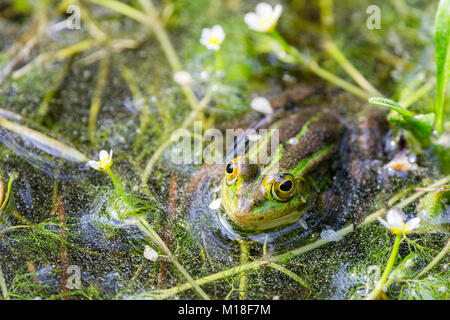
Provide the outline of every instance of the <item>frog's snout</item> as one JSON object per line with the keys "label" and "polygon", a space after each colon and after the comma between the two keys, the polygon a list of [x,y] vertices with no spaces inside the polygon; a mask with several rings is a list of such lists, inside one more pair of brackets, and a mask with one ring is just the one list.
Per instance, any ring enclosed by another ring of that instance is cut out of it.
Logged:
{"label": "frog's snout", "polygon": [[258,176],[259,174],[259,169],[258,165],[254,164],[246,163],[240,163],[239,166],[239,170],[240,174],[244,181],[249,181]]}

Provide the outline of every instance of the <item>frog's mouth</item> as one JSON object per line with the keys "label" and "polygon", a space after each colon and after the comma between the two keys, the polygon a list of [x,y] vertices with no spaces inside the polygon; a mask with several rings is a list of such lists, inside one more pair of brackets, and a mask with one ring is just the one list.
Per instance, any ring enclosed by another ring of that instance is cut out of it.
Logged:
{"label": "frog's mouth", "polygon": [[230,197],[224,196],[222,203],[228,218],[239,226],[245,229],[255,231],[260,231],[272,229],[297,222],[304,213],[308,210],[309,206],[305,204],[293,211],[282,215],[278,212],[274,214],[270,211],[265,214],[259,214],[251,209],[251,205],[247,203],[237,203],[240,202]]}

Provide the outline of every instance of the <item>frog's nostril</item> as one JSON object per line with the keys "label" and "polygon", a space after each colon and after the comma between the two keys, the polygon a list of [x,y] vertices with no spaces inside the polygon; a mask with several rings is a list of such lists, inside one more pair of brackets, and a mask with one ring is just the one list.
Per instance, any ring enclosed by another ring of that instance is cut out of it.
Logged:
{"label": "frog's nostril", "polygon": [[259,171],[259,169],[258,165],[254,164],[241,164],[240,171],[242,178],[247,181],[250,180],[258,175]]}

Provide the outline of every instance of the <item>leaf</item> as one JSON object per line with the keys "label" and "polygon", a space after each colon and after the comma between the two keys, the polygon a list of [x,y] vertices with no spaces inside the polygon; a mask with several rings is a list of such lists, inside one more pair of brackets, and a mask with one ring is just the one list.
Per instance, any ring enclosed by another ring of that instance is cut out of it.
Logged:
{"label": "leaf", "polygon": [[392,100],[386,98],[378,97],[373,97],[368,99],[369,103],[373,104],[387,107],[394,111],[395,111],[404,117],[410,118],[414,117],[414,113],[413,113],[402,107],[399,104]]}
{"label": "leaf", "polygon": [[84,162],[89,160],[86,156],[77,150],[62,143],[53,138],[47,136],[33,129],[24,126],[19,124],[14,123],[4,118],[0,118],[0,126],[11,131],[16,133],[24,137],[36,146],[50,154],[73,161]]}
{"label": "leaf", "polygon": [[411,132],[420,142],[423,146],[428,147],[430,143],[430,137],[433,130],[434,125],[435,121],[435,114],[433,113],[415,115],[414,113],[404,108],[394,101],[384,98],[374,97],[368,99],[369,103],[373,104],[387,107],[395,112],[399,115],[390,116],[389,121]]}
{"label": "leaf", "polygon": [[450,75],[450,0],[440,0],[435,19],[435,50],[436,72],[436,126],[439,133],[444,132],[444,107],[447,87]]}

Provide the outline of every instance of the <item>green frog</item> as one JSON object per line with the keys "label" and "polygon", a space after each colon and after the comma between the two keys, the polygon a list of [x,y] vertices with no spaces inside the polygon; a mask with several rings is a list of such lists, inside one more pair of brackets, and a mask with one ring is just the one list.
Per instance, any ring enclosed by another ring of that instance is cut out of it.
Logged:
{"label": "green frog", "polygon": [[[386,159],[382,145],[382,139],[388,129],[384,113],[371,109],[362,113],[357,119],[352,113],[334,106],[306,106],[290,101],[291,108],[286,111],[285,105],[267,118],[265,128],[278,130],[279,138],[278,148],[270,151],[270,162],[263,164],[252,160],[262,144],[255,145],[242,156],[235,157],[223,166],[220,195],[222,199],[222,205],[227,217],[241,229],[258,232],[268,230],[295,223],[307,212],[313,211],[325,218],[330,223],[343,218],[352,208],[361,211],[368,202],[364,199],[371,195],[376,188],[379,173]],[[271,140],[270,134],[262,143],[270,144]]]}

